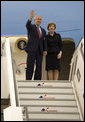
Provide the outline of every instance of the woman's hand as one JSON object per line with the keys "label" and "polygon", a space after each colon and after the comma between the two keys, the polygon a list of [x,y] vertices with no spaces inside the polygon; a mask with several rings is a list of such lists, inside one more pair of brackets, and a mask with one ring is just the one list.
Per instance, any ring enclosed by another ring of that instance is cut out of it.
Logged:
{"label": "woman's hand", "polygon": [[47,55],[47,51],[44,51],[43,54],[45,57]]}
{"label": "woman's hand", "polygon": [[58,59],[60,59],[62,55],[62,51],[61,50],[57,56]]}

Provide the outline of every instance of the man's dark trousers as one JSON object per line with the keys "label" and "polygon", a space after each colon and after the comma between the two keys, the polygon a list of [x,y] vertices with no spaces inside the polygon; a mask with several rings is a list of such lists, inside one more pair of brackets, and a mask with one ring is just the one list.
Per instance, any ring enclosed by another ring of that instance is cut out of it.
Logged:
{"label": "man's dark trousers", "polygon": [[41,75],[42,77],[41,73],[42,75],[42,58],[43,56],[40,51],[40,48],[38,48],[36,52],[29,52],[27,58],[27,63],[26,76],[26,80],[31,80],[33,75],[34,69],[34,65],[36,62],[36,68],[34,76],[34,80],[41,80]]}

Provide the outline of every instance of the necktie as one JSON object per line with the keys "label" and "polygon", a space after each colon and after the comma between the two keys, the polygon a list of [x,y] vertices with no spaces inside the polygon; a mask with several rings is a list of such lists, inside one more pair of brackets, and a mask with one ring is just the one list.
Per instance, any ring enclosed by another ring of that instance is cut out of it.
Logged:
{"label": "necktie", "polygon": [[38,34],[39,36],[39,40],[41,37],[41,35],[39,27],[37,27]]}

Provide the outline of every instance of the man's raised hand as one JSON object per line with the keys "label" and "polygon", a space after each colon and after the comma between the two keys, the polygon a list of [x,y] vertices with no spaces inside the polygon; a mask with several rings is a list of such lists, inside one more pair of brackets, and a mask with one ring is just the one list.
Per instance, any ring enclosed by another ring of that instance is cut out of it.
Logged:
{"label": "man's raised hand", "polygon": [[30,19],[31,21],[34,16],[35,16],[34,11],[33,9],[30,13]]}

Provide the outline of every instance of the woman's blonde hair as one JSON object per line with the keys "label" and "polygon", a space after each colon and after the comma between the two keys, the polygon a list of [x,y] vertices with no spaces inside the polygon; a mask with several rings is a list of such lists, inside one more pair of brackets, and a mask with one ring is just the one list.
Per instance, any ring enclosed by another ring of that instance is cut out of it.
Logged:
{"label": "woman's blonde hair", "polygon": [[49,26],[53,24],[55,27],[56,30],[56,24],[53,22],[49,22],[47,26],[48,31],[49,30]]}

